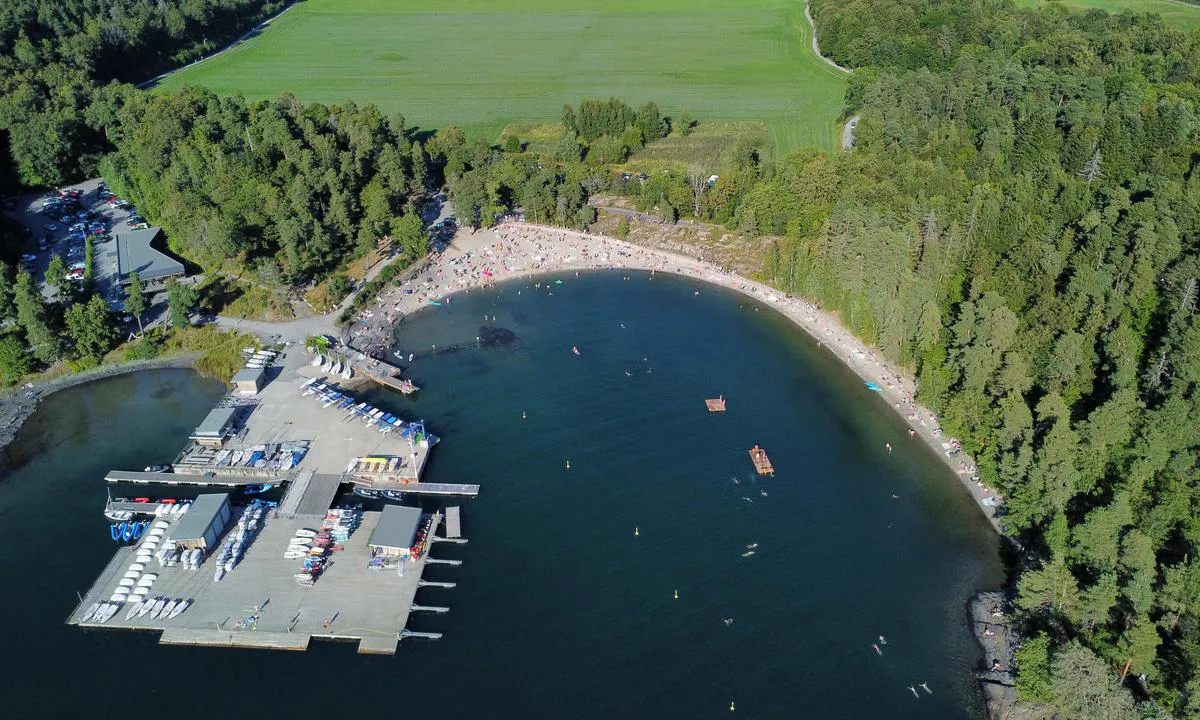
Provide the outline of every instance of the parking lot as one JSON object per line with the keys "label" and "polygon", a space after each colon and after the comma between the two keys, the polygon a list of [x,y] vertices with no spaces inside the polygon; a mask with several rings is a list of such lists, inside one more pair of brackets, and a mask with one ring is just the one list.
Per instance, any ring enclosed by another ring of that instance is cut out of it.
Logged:
{"label": "parking lot", "polygon": [[[44,283],[46,270],[52,257],[60,254],[74,272],[73,277],[81,280],[85,251],[84,233],[92,234],[93,242],[93,285],[95,292],[105,299],[115,311],[123,314],[124,293],[117,279],[117,251],[115,235],[131,230],[131,220],[141,219],[131,213],[132,207],[113,206],[108,194],[103,191],[102,180],[96,179],[63,188],[59,191],[20,197],[16,211],[10,214],[30,230],[34,239],[22,252],[23,266],[43,284],[43,293],[50,299],[56,292]],[[144,322],[156,320],[164,315],[165,295],[151,298],[152,306],[143,317]],[[78,193],[76,197],[70,198],[72,192]],[[68,197],[60,197],[65,191]]]}

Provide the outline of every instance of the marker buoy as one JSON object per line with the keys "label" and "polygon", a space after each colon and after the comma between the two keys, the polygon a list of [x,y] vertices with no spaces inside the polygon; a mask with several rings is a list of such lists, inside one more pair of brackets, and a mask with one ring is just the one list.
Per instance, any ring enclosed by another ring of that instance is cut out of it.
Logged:
{"label": "marker buoy", "polygon": [[635,536],[639,536],[640,535],[639,530],[639,528],[635,527]]}
{"label": "marker buoy", "polygon": [[568,469],[568,471],[571,467],[570,460],[566,461],[566,469]]}
{"label": "marker buoy", "polygon": [[734,702],[731,701],[729,709],[731,713],[735,711],[735,706]]}
{"label": "marker buoy", "polygon": [[674,599],[678,599],[679,597],[678,591],[677,588],[674,592]]}

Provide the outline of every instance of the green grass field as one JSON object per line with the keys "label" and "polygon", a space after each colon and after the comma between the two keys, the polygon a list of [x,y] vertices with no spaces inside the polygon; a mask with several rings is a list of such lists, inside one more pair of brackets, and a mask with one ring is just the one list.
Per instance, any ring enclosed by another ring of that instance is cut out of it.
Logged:
{"label": "green grass field", "polygon": [[[1187,29],[1200,28],[1200,6],[1192,5],[1176,0],[1058,0],[1066,7],[1080,10],[1101,9],[1116,13],[1126,10],[1137,12],[1151,12],[1161,15],[1166,23]],[[1029,7],[1042,6],[1046,0],[1017,0],[1018,5]]]}
{"label": "green grass field", "polygon": [[812,54],[809,27],[798,0],[507,0],[502,11],[490,0],[304,0],[259,35],[225,53],[169,77],[159,86],[202,85],[221,93],[239,92],[251,99],[272,98],[288,90],[304,101],[375,103],[389,112],[402,112],[409,124],[431,129],[453,124],[493,138],[511,123],[558,121],[563,104],[616,95],[634,105],[653,98],[668,116],[686,108],[700,121],[761,121],[769,129],[778,151],[805,146],[836,148],[836,122],[842,107],[845,77]]}

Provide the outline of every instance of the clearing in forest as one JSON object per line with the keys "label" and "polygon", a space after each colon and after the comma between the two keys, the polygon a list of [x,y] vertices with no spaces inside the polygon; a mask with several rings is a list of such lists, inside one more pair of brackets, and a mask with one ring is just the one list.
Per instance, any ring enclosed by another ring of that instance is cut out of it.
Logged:
{"label": "clearing in forest", "polygon": [[224,53],[167,77],[158,86],[202,85],[221,93],[240,93],[251,99],[272,98],[288,90],[304,101],[374,103],[424,129],[453,125],[494,138],[509,123],[559,121],[562,105],[586,98],[618,97],[634,105],[654,99],[668,116],[687,108],[700,121],[762,121],[770,131],[778,151],[804,146],[835,149],[846,76],[821,61],[811,50],[811,29],[798,0],[505,0],[303,0],[255,36]]}

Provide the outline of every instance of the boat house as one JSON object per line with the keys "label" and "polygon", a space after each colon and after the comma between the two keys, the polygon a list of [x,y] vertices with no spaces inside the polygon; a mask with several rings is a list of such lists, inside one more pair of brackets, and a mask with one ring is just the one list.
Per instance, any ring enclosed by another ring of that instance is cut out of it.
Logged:
{"label": "boat house", "polygon": [[182,276],[186,273],[183,264],[151,246],[152,242],[160,236],[162,230],[156,226],[148,229],[126,231],[115,235],[117,250],[117,275],[121,285],[128,285],[130,281],[130,274],[136,271],[147,289],[156,289],[170,278]]}
{"label": "boat house", "polygon": [[221,535],[231,518],[231,511],[228,494],[202,494],[197,497],[188,511],[171,531],[170,537],[178,546],[188,549],[201,549],[207,553],[217,547]]}
{"label": "boat house", "polygon": [[368,541],[368,545],[374,556],[383,556],[390,559],[407,560],[410,554],[422,516],[420,508],[389,504],[383,509],[378,522]]}
{"label": "boat house", "polygon": [[233,376],[232,381],[235,391],[240,395],[251,396],[256,395],[262,388],[265,382],[266,374],[266,368],[254,368],[246,367],[241,369]]}
{"label": "boat house", "polygon": [[211,411],[189,438],[201,446],[218,448],[222,446],[227,438],[236,433],[236,423],[237,407],[218,407]]}

